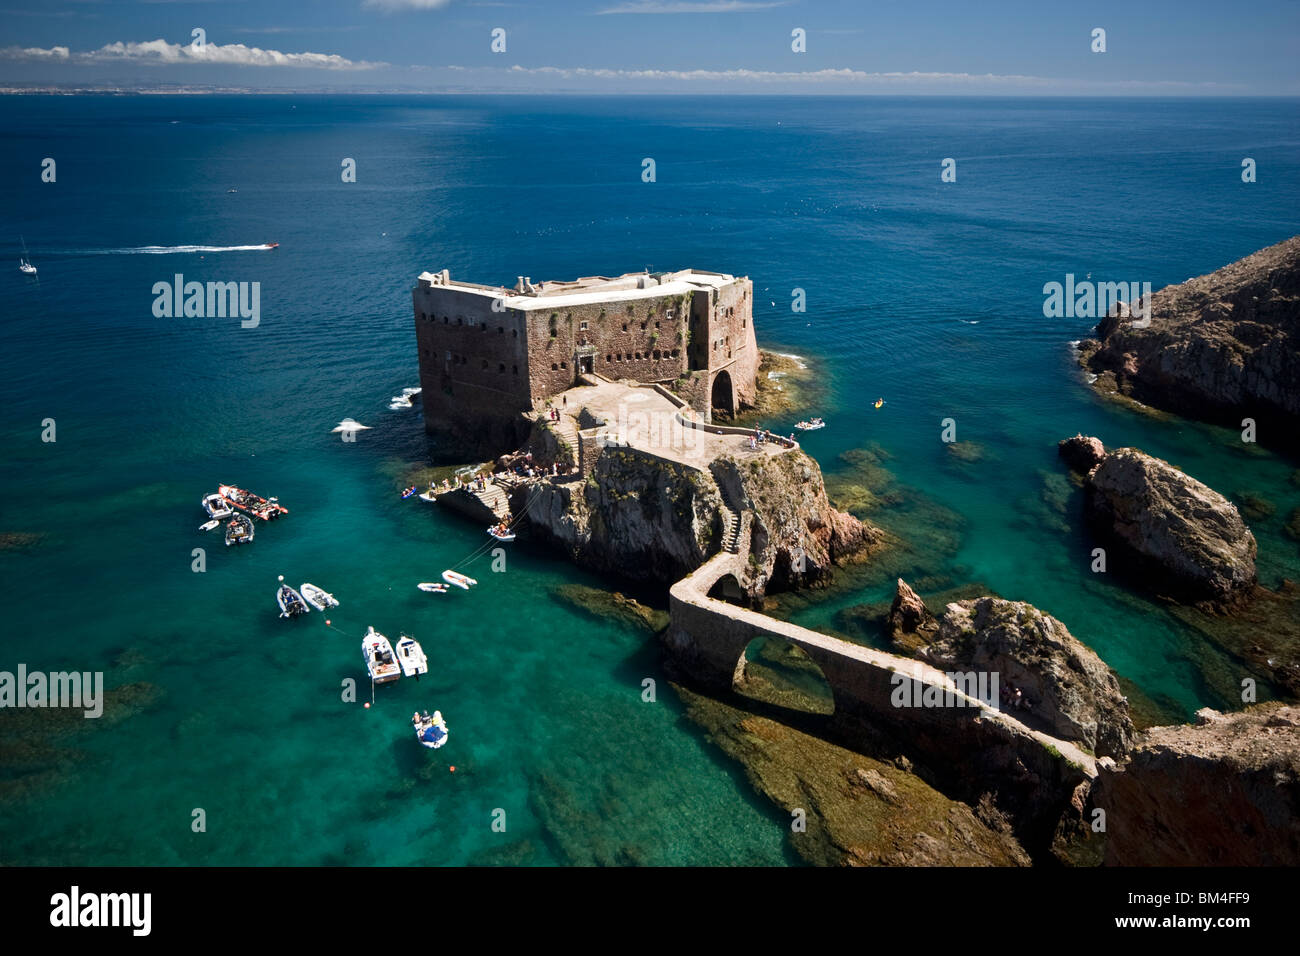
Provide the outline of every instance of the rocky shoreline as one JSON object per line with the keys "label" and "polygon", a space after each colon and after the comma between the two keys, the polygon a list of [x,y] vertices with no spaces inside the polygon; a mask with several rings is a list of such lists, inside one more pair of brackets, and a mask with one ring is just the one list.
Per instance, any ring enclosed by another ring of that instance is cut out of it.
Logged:
{"label": "rocky shoreline", "polygon": [[1120,306],[1098,325],[1096,337],[1079,342],[1079,363],[1096,377],[1093,385],[1101,395],[1125,397],[1176,414],[1244,430],[1246,419],[1255,424],[1255,440],[1294,455],[1300,454],[1300,239],[1297,235],[1213,272],[1155,292],[1149,304],[1149,321],[1135,320],[1130,310]]}

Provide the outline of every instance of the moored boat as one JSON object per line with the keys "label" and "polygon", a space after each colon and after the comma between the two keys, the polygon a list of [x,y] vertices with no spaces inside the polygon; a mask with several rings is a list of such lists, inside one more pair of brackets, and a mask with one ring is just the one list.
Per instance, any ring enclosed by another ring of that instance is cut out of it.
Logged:
{"label": "moored boat", "polygon": [[310,609],[300,593],[287,584],[283,584],[283,574],[279,578],[281,584],[277,592],[277,601],[281,610],[281,618],[295,618],[304,614],[310,613]]}
{"label": "moored boat", "polygon": [[416,585],[419,590],[432,593],[446,593],[448,588],[447,584],[443,583],[429,582],[423,582]]}
{"label": "moored boat", "polygon": [[235,544],[251,543],[254,538],[254,529],[252,520],[245,515],[238,514],[233,516],[227,524],[225,535],[225,544],[229,546]]}
{"label": "moored boat", "polygon": [[504,542],[511,542],[515,540],[516,536],[510,529],[508,524],[503,522],[499,525],[488,527],[487,532],[490,536],[497,540]]}
{"label": "moored boat", "polygon": [[389,640],[370,626],[362,642],[362,650],[368,673],[374,683],[385,683],[397,680],[402,675]]}
{"label": "moored boat", "polygon": [[222,519],[230,516],[235,512],[230,502],[219,493],[212,493],[204,497],[200,503],[211,519]]}
{"label": "moored boat", "polygon": [[410,486],[402,491],[401,496],[402,499],[406,499],[414,495],[417,490],[417,486]]}
{"label": "moored boat", "polygon": [[479,583],[475,580],[452,570],[443,570],[442,575],[443,579],[448,583],[467,590],[472,586]]}
{"label": "moored boat", "polygon": [[422,745],[432,749],[437,749],[441,747],[447,742],[449,730],[440,712],[435,710],[434,715],[415,713],[411,722],[417,738]]}
{"label": "moored boat", "polygon": [[826,427],[826,422],[820,418],[814,418],[809,421],[801,421],[795,425],[796,428],[804,431],[813,430],[817,430]]}
{"label": "moored boat", "polygon": [[417,677],[421,674],[428,674],[428,663],[427,656],[418,642],[413,638],[403,634],[397,643],[396,654],[404,675],[408,677]]}
{"label": "moored boat", "polygon": [[200,531],[210,531],[216,529],[220,523],[217,519],[212,519],[198,526]]}
{"label": "moored boat", "polygon": [[304,600],[319,611],[324,611],[328,608],[339,606],[339,601],[330,593],[310,583],[302,583],[300,592]]}
{"label": "moored boat", "polygon": [[281,505],[276,497],[264,498],[244,489],[238,488],[232,485],[219,485],[219,494],[227,500],[234,508],[255,516],[263,520],[268,521],[282,514],[288,514],[288,509]]}

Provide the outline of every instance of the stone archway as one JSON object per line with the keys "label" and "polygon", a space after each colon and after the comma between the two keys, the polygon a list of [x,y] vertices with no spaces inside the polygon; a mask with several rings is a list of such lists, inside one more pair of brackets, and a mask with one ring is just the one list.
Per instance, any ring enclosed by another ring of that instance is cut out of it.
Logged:
{"label": "stone archway", "polygon": [[760,635],[750,641],[737,662],[731,688],[740,695],[791,711],[826,716],[834,714],[836,708],[833,690],[824,672],[801,647],[794,643],[772,635]]}
{"label": "stone archway", "polygon": [[724,370],[717,373],[712,384],[710,402],[714,416],[721,414],[722,419],[731,419],[736,413],[734,388],[731,376],[728,371]]}

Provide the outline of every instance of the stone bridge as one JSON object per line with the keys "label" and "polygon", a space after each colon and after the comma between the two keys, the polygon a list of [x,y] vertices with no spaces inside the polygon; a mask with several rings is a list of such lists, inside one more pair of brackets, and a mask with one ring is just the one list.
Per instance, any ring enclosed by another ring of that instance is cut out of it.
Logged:
{"label": "stone bridge", "polygon": [[[1027,844],[1044,846],[1079,785],[1096,777],[1096,759],[1077,745],[1028,727],[1009,713],[985,706],[970,685],[919,661],[848,642],[708,596],[717,584],[725,594],[728,575],[739,582],[747,572],[749,525],[745,521],[739,553],[721,552],[670,588],[670,624],[665,640],[672,671],[703,691],[725,698],[744,681],[747,647],[757,638],[776,639],[799,647],[821,671],[834,699],[834,713],[825,720],[824,733],[852,748],[887,756],[901,754],[927,769],[924,775],[958,798],[974,803],[988,792],[1000,808],[1012,813]],[[938,705],[922,706],[927,698]]]}

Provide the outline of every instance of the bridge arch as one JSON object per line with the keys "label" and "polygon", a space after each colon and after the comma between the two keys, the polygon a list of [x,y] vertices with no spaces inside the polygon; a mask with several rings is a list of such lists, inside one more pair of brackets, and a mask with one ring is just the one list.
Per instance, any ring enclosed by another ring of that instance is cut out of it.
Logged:
{"label": "bridge arch", "polygon": [[829,716],[835,713],[835,696],[826,674],[814,659],[798,644],[773,635],[757,635],[746,645],[736,664],[731,688],[740,695],[787,710],[816,715]]}

